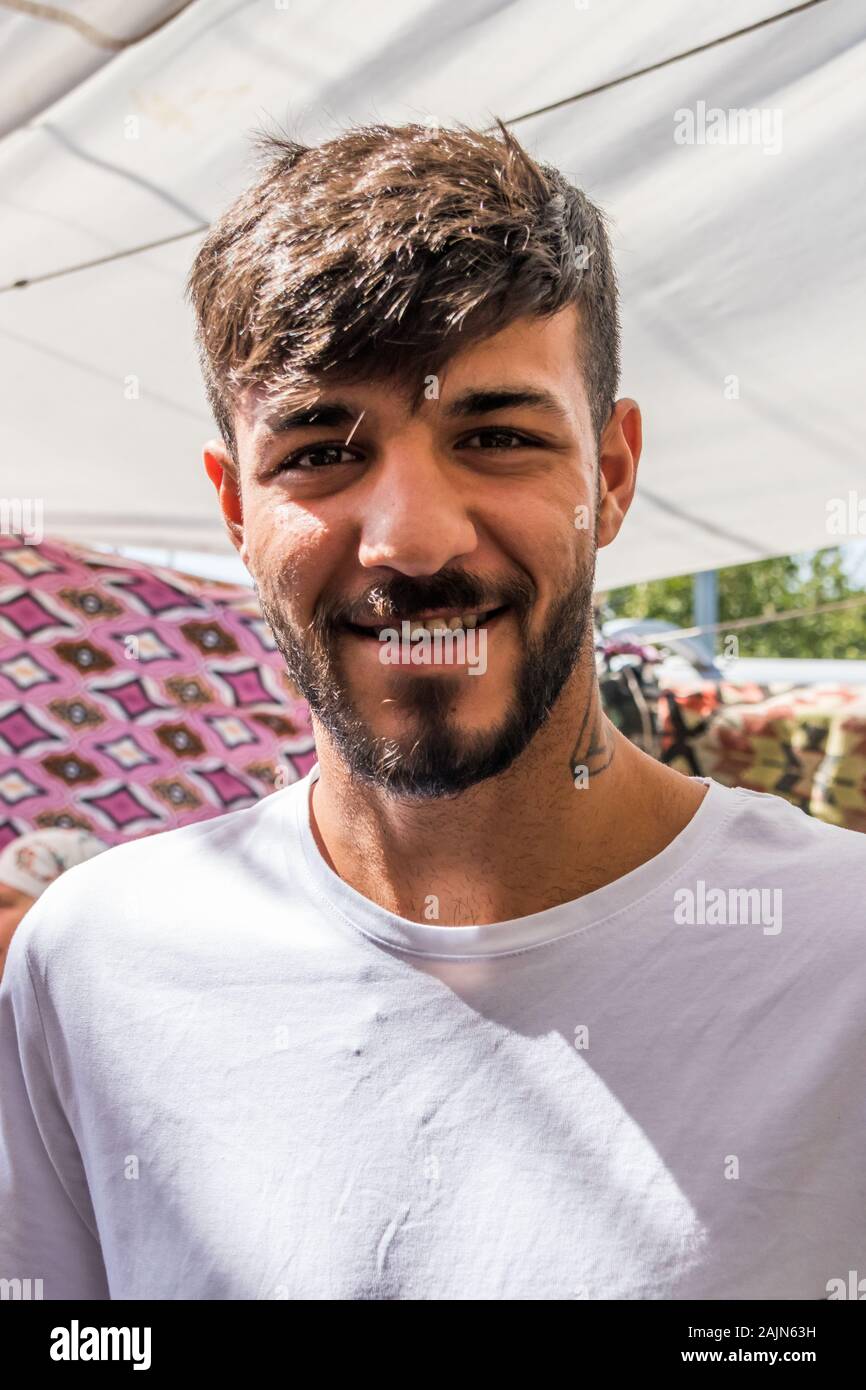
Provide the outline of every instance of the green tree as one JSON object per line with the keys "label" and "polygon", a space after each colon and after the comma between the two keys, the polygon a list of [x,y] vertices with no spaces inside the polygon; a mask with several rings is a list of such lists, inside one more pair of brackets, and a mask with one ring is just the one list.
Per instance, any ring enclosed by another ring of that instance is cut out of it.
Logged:
{"label": "green tree", "polygon": [[[841,549],[832,548],[791,556],[778,557],[719,570],[719,620],[722,624],[747,617],[763,616],[840,601],[866,593],[845,570]],[[802,657],[837,659],[866,659],[866,602],[846,610],[734,630],[739,641],[739,656]],[[688,575],[633,585],[610,591],[606,598],[606,616],[658,618],[677,628],[693,625],[692,578]]]}

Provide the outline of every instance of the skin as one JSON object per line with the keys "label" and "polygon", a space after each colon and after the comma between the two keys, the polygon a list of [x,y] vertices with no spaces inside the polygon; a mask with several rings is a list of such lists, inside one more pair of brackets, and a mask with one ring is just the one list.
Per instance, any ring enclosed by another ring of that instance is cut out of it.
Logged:
{"label": "skin", "polygon": [[[407,755],[425,730],[418,702],[432,693],[417,682],[444,682],[445,718],[456,747],[499,728],[507,716],[526,637],[540,639],[562,588],[593,563],[593,535],[601,547],[615,540],[633,497],[641,445],[641,416],[634,400],[617,401],[596,451],[586,392],[575,346],[581,328],[572,306],[548,319],[522,319],[453,357],[439,376],[439,396],[416,405],[386,383],[329,384],[319,402],[338,398],[351,408],[348,424],[311,424],[274,435],[265,424],[286,414],[256,390],[245,391],[236,408],[237,465],[219,440],[206,445],[203,456],[230,536],[260,591],[299,632],[309,628],[322,604],[365,600],[373,584],[402,576],[420,580],[453,569],[484,580],[485,595],[516,580],[529,580],[534,597],[522,631],[511,609],[489,625],[485,675],[428,666],[405,671],[380,663],[377,642],[345,631],[335,637],[346,693],[366,730]],[[506,770],[450,796],[402,796],[354,776],[329,733],[313,715],[320,774],[312,799],[313,830],[324,858],[347,883],[383,908],[413,921],[458,926],[512,920],[577,898],[619,878],[659,853],[691,820],[707,789],[645,755],[620,734],[602,712],[590,638],[542,727]],[[548,399],[459,416],[452,412],[469,394],[530,388]],[[316,445],[341,450],[304,456],[301,468],[279,470],[284,461]],[[596,526],[575,527],[576,507],[586,507]],[[586,786],[576,789],[573,766],[587,767]],[[438,917],[424,915],[431,894],[439,899]]]}
{"label": "skin", "polygon": [[15,931],[25,914],[37,899],[4,883],[0,882],[0,979],[2,979],[8,949]]}

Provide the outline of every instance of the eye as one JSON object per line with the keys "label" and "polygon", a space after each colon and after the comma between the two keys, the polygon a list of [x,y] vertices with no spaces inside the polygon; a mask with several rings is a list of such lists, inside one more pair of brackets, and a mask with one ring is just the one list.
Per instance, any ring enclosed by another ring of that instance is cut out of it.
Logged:
{"label": "eye", "polygon": [[344,463],[358,461],[358,455],[352,450],[341,444],[322,444],[305,447],[296,451],[280,463],[275,471],[311,471],[323,468],[338,466]]}
{"label": "eye", "polygon": [[[532,439],[514,430],[498,427],[490,427],[478,431],[462,440],[459,447],[469,446],[485,450],[504,450],[525,447],[530,447],[535,443]],[[472,441],[482,441],[476,445]]]}

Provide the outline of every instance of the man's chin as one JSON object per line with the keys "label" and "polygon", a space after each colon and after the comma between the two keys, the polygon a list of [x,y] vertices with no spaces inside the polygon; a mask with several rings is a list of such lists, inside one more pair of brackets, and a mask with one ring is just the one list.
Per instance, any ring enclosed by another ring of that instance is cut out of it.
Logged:
{"label": "man's chin", "polygon": [[512,671],[510,660],[485,668],[482,681],[465,672],[418,673],[392,668],[385,687],[368,672],[362,681],[341,642],[328,641],[328,633],[300,633],[284,620],[280,609],[260,593],[261,608],[285,660],[290,678],[307,700],[320,737],[326,736],[349,772],[357,779],[400,798],[421,800],[455,796],[508,770],[549,718],[577,662],[586,636],[592,633],[592,572],[589,568],[560,599],[549,616],[545,632],[533,642],[522,636],[520,656]]}
{"label": "man's chin", "polygon": [[404,727],[395,735],[356,723],[351,730],[332,727],[329,731],[337,745],[341,757],[353,776],[369,785],[401,799],[422,800],[456,796],[505,771],[526,747],[532,733],[511,718],[493,731],[464,729],[454,722],[441,723],[434,729],[410,731]]}
{"label": "man's chin", "polygon": [[505,760],[500,768],[486,759],[483,763],[464,759],[447,763],[418,758],[417,752],[406,756],[388,746],[384,757],[375,756],[369,760],[357,757],[357,750],[349,762],[350,770],[359,780],[397,799],[414,801],[435,800],[457,796],[504,770],[512,759]]}

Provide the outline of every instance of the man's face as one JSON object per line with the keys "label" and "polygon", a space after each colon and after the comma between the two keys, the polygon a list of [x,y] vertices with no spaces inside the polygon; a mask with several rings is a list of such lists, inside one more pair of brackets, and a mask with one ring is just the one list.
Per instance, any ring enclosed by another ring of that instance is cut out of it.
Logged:
{"label": "man's face", "polygon": [[[547,320],[522,319],[450,359],[438,378],[419,380],[420,405],[382,382],[322,387],[313,411],[297,412],[297,400],[245,393],[236,418],[242,522],[235,537],[291,676],[353,773],[401,796],[451,795],[507,768],[540,728],[591,638],[591,602],[596,540],[596,448],[577,350],[577,313],[572,307]],[[382,629],[416,636],[387,659]],[[412,658],[427,643],[428,659]]]}

